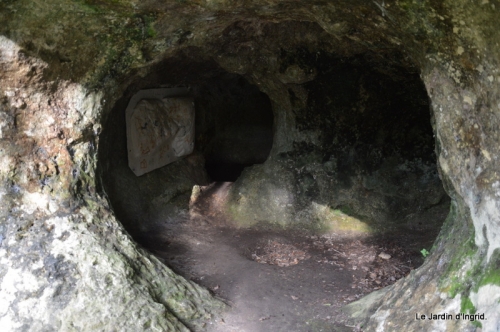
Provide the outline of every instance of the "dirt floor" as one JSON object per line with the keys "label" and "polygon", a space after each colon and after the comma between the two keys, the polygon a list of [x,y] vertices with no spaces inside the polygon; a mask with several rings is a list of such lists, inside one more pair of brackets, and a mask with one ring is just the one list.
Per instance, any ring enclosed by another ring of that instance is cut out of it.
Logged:
{"label": "dirt floor", "polygon": [[284,231],[264,227],[244,229],[237,229],[225,226],[217,226],[210,219],[193,221],[187,215],[175,222],[161,223],[153,230],[142,236],[139,242],[178,273],[209,289],[231,306],[222,319],[207,323],[205,331],[243,331],[247,332],[272,331],[361,331],[357,326],[346,326],[346,319],[340,311],[341,307],[373,291],[392,284],[423,263],[422,248],[430,248],[437,234],[416,231],[382,236],[371,236],[351,234],[328,234],[316,235],[301,231]]}

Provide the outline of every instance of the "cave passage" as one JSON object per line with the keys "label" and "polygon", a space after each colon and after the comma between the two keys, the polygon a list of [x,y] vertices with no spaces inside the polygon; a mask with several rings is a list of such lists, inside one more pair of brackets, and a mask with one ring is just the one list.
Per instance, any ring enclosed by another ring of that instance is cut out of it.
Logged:
{"label": "cave passage", "polygon": [[[432,244],[448,211],[449,200],[442,187],[437,169],[430,115],[429,98],[415,68],[383,64],[373,60],[374,55],[368,54],[345,58],[321,50],[312,52],[304,47],[291,50],[282,50],[279,56],[279,77],[287,83],[295,73],[308,73],[309,77],[298,84],[286,83],[280,97],[288,98],[290,107],[281,109],[293,116],[295,128],[277,132],[270,98],[240,75],[228,73],[212,61],[198,62],[182,56],[170,58],[159,64],[149,75],[132,83],[111,113],[101,137],[99,162],[104,188],[118,217],[130,232],[139,235],[162,220],[173,220],[182,211],[186,211],[195,185],[206,186],[212,182],[235,182],[245,167],[264,163],[268,159],[273,143],[273,138],[286,136],[293,141],[293,148],[276,152],[275,160],[258,169],[253,168],[237,186],[235,191],[244,192],[251,190],[259,193],[246,203],[250,211],[265,211],[271,209],[266,203],[278,199],[272,192],[285,193],[294,200],[290,206],[293,214],[270,211],[280,217],[294,219],[296,215],[329,223],[332,214],[344,214],[366,224],[374,234],[417,232],[428,239],[427,247]],[[195,103],[195,148],[192,154],[176,162],[139,177],[134,176],[126,166],[127,154],[124,120],[124,110],[130,97],[139,90],[173,86],[187,86]],[[332,211],[319,215],[313,211],[313,207]],[[269,215],[259,215],[256,220],[270,220]],[[243,206],[239,200],[223,204]],[[224,186],[227,192],[231,186]]]}
{"label": "cave passage", "polygon": [[273,114],[269,98],[255,86],[248,83],[242,76],[226,74],[209,81],[195,88],[196,102],[196,149],[201,151],[205,159],[205,167],[210,178],[214,181],[225,182],[225,181],[234,182],[239,176],[245,167],[262,163],[268,158],[273,142]]}
{"label": "cave passage", "polygon": [[[274,91],[272,98],[289,101],[278,110],[293,120],[293,126],[285,127],[275,123],[276,110],[271,105],[271,98],[240,75],[227,73],[211,61],[199,62],[180,57],[165,60],[148,76],[133,82],[111,112],[101,136],[99,160],[103,187],[117,216],[134,239],[182,275],[212,289],[216,294],[231,301],[248,315],[258,306],[262,316],[288,317],[308,309],[295,306],[295,299],[303,298],[305,303],[318,302],[326,290],[334,294],[331,301],[339,306],[390,284],[407,275],[423,262],[422,249],[430,249],[449,210],[450,200],[443,189],[437,168],[428,94],[415,68],[385,65],[373,60],[374,54],[365,54],[346,58],[327,52],[297,48],[281,51],[278,58],[281,89]],[[188,86],[195,105],[195,144],[193,153],[177,161],[138,177],[133,174],[127,164],[124,110],[132,95],[143,88]],[[283,150],[275,149],[273,158],[269,158],[274,140],[285,138],[294,143]],[[275,328],[300,323],[279,318],[275,322]],[[320,305],[314,310],[327,316],[329,312],[325,306]],[[277,229],[271,218],[286,222]],[[255,276],[266,275],[266,283]]]}

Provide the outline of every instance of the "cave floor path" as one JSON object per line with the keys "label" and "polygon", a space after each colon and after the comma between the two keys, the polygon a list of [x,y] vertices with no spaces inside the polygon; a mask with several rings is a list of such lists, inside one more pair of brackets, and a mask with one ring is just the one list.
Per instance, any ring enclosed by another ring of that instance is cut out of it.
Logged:
{"label": "cave floor path", "polygon": [[424,234],[394,234],[382,237],[351,234],[312,234],[306,231],[285,231],[265,227],[239,228],[217,225],[208,219],[193,221],[186,217],[174,222],[159,223],[155,230],[142,235],[141,244],[179,274],[205,287],[230,306],[220,319],[205,322],[204,331],[235,331],[248,332],[271,331],[361,331],[358,327],[348,325],[340,308],[371,292],[394,283],[422,263],[423,259],[417,248],[429,246],[429,236]]}

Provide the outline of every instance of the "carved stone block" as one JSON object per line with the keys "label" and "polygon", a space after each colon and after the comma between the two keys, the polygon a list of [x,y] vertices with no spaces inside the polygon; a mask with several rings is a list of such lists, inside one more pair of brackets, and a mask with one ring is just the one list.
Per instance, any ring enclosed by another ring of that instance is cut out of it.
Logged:
{"label": "carved stone block", "polygon": [[162,89],[142,90],[131,99],[126,111],[128,160],[129,166],[135,175],[139,176],[158,168],[164,166],[192,153],[194,146],[194,104],[193,99],[185,96],[188,90],[183,88],[176,88],[172,89]]}

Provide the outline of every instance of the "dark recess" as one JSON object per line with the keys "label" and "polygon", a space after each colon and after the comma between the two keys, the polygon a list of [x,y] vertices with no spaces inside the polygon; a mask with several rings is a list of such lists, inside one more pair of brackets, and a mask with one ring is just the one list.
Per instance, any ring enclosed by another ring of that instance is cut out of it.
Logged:
{"label": "dark recess", "polygon": [[273,140],[273,114],[269,98],[256,87],[250,84],[242,76],[231,74],[225,74],[196,87],[194,91],[196,104],[196,149],[202,152],[206,160],[206,169],[211,179],[215,181],[235,181],[239,176],[245,167],[255,164],[263,163],[267,158],[271,149]]}

